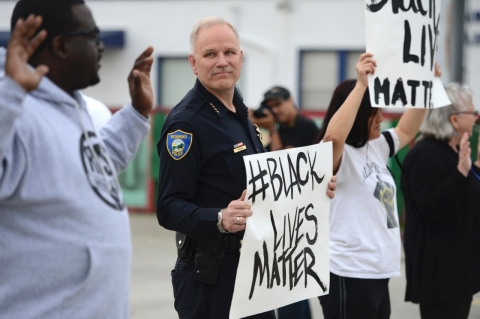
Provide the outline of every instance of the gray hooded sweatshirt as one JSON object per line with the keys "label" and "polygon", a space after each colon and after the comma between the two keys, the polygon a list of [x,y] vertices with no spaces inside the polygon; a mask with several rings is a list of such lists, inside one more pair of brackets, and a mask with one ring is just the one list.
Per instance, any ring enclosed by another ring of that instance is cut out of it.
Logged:
{"label": "gray hooded sweatshirt", "polygon": [[[44,76],[37,90],[28,93],[9,77],[0,77],[0,319],[48,318],[52,319],[99,318],[120,319],[129,317],[129,295],[131,260],[131,245],[129,221],[116,173],[124,169],[131,160],[149,129],[148,121],[128,104],[114,115],[103,129],[96,133],[81,95],[76,91],[74,99]],[[5,50],[0,48],[0,69],[5,65]]]}

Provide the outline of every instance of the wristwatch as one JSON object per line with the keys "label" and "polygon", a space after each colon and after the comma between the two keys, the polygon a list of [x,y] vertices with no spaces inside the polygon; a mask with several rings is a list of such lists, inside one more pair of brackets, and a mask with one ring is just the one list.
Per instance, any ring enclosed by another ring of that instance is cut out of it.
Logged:
{"label": "wristwatch", "polygon": [[217,217],[217,226],[220,232],[223,233],[227,233],[229,232],[225,230],[222,226],[222,214],[224,209],[223,209],[219,211]]}

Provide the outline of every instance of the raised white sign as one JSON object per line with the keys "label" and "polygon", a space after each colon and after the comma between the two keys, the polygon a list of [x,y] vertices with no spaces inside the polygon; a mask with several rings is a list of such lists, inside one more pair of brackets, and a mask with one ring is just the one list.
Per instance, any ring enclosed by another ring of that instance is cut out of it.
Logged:
{"label": "raised white sign", "polygon": [[[444,106],[450,104],[449,100],[442,99],[445,95],[443,85],[435,85],[434,77],[439,31],[441,0],[366,0],[366,46],[367,52],[373,53],[377,64],[375,74],[369,76],[369,89],[371,104],[375,107],[397,107],[432,108]],[[439,94],[441,98],[435,98],[437,105],[433,103],[432,96]]]}

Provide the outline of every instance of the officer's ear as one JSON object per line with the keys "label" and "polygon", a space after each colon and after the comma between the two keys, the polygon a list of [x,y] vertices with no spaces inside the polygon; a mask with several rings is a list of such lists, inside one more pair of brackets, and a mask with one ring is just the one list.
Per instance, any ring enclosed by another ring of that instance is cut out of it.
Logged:
{"label": "officer's ear", "polygon": [[189,60],[192,70],[195,75],[198,75],[198,69],[197,71],[195,56],[194,58],[193,54],[190,54],[189,56]]}

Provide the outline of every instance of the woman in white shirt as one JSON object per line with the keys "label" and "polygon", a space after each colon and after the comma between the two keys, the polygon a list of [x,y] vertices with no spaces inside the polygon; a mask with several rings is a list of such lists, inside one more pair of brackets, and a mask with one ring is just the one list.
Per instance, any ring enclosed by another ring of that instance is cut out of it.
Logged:
{"label": "woman in white shirt", "polygon": [[347,80],[339,84],[334,93],[320,132],[320,140],[333,142],[333,168],[337,178],[337,191],[330,208],[330,264],[331,274],[329,295],[319,297],[326,319],[340,318],[381,319],[390,317],[390,301],[388,287],[389,277],[400,275],[401,244],[396,199],[396,190],[395,183],[386,165],[388,159],[414,138],[422,122],[425,113],[424,109],[408,109],[403,115],[395,128],[382,133],[379,127],[383,119],[380,109],[371,107],[369,94],[367,75],[375,72],[376,63],[372,54],[366,53],[361,55],[357,64],[357,80]]}

